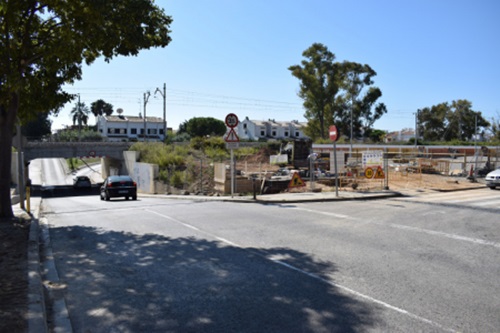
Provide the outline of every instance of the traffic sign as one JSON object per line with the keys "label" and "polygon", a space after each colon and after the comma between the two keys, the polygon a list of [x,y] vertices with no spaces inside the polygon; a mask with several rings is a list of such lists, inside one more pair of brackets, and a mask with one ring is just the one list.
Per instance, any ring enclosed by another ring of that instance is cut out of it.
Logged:
{"label": "traffic sign", "polygon": [[238,142],[240,141],[238,136],[232,127],[228,134],[224,139],[227,142]]}
{"label": "traffic sign", "polygon": [[329,128],[329,136],[331,141],[337,141],[338,137],[339,137],[337,127],[335,125],[331,125]]}
{"label": "traffic sign", "polygon": [[384,179],[385,177],[384,171],[383,170],[381,166],[379,166],[376,171],[375,174],[374,179]]}
{"label": "traffic sign", "polygon": [[226,148],[229,149],[238,149],[239,147],[239,142],[226,142]]}
{"label": "traffic sign", "polygon": [[295,172],[292,177],[288,186],[290,188],[297,187],[301,187],[306,186],[305,182],[303,181],[297,172]]}
{"label": "traffic sign", "polygon": [[225,123],[227,126],[228,127],[233,128],[237,126],[239,122],[237,115],[233,113],[231,113],[227,115],[225,119]]}
{"label": "traffic sign", "polygon": [[373,178],[374,172],[374,171],[371,167],[367,167],[365,170],[365,177],[369,179]]}

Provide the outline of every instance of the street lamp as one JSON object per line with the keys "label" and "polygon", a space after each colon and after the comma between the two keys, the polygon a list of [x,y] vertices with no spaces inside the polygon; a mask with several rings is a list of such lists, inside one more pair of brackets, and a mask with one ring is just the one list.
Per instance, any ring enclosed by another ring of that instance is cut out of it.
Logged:
{"label": "street lamp", "polygon": [[157,87],[154,94],[156,95],[157,92],[161,94],[163,98],[163,129],[164,139],[165,139],[167,135],[166,114],[166,83],[164,83],[163,88],[163,92],[158,88]]}
{"label": "street lamp", "polygon": [[147,122],[146,117],[146,107],[148,100],[150,96],[150,92],[148,91],[144,94],[143,99],[144,97],[144,143],[146,140],[146,134],[147,136],[146,128],[147,130],[146,125]]}

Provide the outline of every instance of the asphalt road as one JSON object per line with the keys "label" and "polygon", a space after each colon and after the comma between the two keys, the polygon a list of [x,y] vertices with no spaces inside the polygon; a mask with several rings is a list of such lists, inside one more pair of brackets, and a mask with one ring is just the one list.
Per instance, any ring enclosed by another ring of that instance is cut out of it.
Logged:
{"label": "asphalt road", "polygon": [[74,332],[293,332],[500,332],[500,228],[496,212],[393,200],[268,205],[215,202],[199,202],[139,197],[138,201],[114,200],[107,202],[89,196],[43,199],[42,214],[49,223],[52,250]]}

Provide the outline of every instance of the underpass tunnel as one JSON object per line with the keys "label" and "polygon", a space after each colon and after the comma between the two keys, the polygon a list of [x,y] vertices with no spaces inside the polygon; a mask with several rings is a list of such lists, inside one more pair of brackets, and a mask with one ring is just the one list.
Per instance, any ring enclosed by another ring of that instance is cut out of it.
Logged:
{"label": "underpass tunnel", "polygon": [[114,158],[108,157],[104,157],[102,158],[101,159],[101,170],[102,178],[105,179],[109,176],[114,175],[126,174],[125,173],[124,166],[122,162],[124,162],[122,160]]}

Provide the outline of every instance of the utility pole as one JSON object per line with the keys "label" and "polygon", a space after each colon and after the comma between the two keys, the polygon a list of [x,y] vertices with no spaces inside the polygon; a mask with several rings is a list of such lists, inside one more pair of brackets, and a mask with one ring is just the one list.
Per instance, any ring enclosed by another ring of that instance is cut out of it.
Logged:
{"label": "utility pole", "polygon": [[148,91],[144,94],[143,99],[144,97],[144,109],[143,107],[144,115],[144,140],[142,141],[146,142],[147,138],[147,124],[146,111],[146,107],[148,100],[150,96],[150,92]]}
{"label": "utility pole", "polygon": [[155,91],[154,95],[155,94],[158,92],[162,95],[163,99],[163,126],[164,138],[168,137],[167,136],[167,131],[166,112],[166,83],[164,83],[163,88],[163,92],[158,88],[157,87]]}
{"label": "utility pole", "polygon": [[477,118],[478,114],[476,112],[475,117],[475,136],[474,141],[475,159],[474,175],[474,179],[478,178],[477,177],[477,167],[478,159],[477,142],[477,138],[478,140],[477,133]]}
{"label": "utility pole", "polygon": [[419,112],[417,109],[417,112],[415,114],[415,150],[417,150],[418,134],[418,118]]}
{"label": "utility pole", "polygon": [[82,114],[81,116],[80,101],[80,94],[78,94],[77,114],[78,119],[79,131],[78,137],[78,141],[81,141],[81,126],[82,118],[81,120]]}

